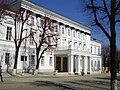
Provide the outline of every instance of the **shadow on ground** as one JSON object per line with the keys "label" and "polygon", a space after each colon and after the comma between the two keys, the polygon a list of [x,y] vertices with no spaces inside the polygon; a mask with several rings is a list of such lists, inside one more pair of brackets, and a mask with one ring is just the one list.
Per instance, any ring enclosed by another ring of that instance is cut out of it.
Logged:
{"label": "shadow on ground", "polygon": [[97,81],[93,80],[95,81],[81,80],[78,80],[74,81],[65,81],[63,82],[67,84],[56,83],[51,81],[36,81],[31,83],[31,84],[40,87],[38,86],[42,87],[40,86],[45,87],[47,87],[45,86],[50,87],[57,87],[61,89],[62,90],[109,90],[109,83],[104,81]]}
{"label": "shadow on ground", "polygon": [[45,86],[50,87],[58,87],[62,89],[60,90],[77,90],[67,85],[62,84],[49,81],[36,81],[34,82],[33,82],[30,84],[40,87],[38,86],[47,87]]}

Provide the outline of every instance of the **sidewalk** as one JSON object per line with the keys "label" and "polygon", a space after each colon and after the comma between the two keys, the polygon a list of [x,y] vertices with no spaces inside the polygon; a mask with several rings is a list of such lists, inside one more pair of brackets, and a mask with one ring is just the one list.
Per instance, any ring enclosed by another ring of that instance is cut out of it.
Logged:
{"label": "sidewalk", "polygon": [[[59,73],[56,75],[53,73],[40,73],[36,75],[34,75],[31,73],[18,73],[15,75],[9,74],[11,73],[3,72],[2,74],[3,78],[16,77],[40,77],[44,76],[45,78],[45,76],[50,77],[63,76],[73,76],[73,75],[69,75],[65,73]],[[74,76],[75,76],[76,75],[74,75]]]}
{"label": "sidewalk", "polygon": [[[54,72],[50,73],[46,72],[48,73],[40,73],[36,75],[34,75],[31,73],[18,73],[15,75],[10,74],[6,72],[3,72],[2,74],[3,78],[17,77],[22,77],[20,78],[24,77],[22,78],[27,77],[37,77],[35,78],[40,77],[51,77],[49,78],[56,77],[77,77],[82,75],[74,75],[75,74],[71,75],[68,75],[68,73],[59,73],[55,74]],[[84,75],[87,76],[89,75]],[[84,76],[82,76],[82,77],[83,77]]]}

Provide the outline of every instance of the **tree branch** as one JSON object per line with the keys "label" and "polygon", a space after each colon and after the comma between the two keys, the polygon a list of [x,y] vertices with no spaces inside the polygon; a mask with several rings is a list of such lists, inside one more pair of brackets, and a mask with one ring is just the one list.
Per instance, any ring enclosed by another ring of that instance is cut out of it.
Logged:
{"label": "tree branch", "polygon": [[96,8],[95,8],[93,0],[91,0],[91,2],[93,9],[92,7],[94,17],[95,19],[96,25],[98,25],[100,29],[101,27],[101,29],[108,38],[110,40],[111,37],[110,36],[102,25],[99,23],[96,12]]}
{"label": "tree branch", "polygon": [[105,8],[105,11],[107,14],[110,22],[110,14],[107,7],[106,2],[107,1],[103,0],[103,4]]}

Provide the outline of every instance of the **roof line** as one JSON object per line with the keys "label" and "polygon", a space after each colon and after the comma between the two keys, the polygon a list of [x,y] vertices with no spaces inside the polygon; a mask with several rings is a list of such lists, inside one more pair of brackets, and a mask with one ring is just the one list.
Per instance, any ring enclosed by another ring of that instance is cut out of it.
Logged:
{"label": "roof line", "polygon": [[77,24],[78,24],[83,27],[88,29],[89,30],[93,30],[91,28],[76,21],[70,18],[59,13],[55,11],[49,9],[43,6],[36,3],[32,1],[25,0],[21,0],[19,1],[26,2],[32,4],[37,5],[37,6],[47,10],[50,11],[50,12],[60,16],[63,18],[67,19]]}

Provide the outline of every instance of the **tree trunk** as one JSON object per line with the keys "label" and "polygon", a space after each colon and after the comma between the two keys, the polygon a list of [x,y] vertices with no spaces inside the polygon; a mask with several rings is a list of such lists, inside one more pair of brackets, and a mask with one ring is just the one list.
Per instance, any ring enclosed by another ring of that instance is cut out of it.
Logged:
{"label": "tree trunk", "polygon": [[115,24],[116,18],[116,14],[115,16],[116,12],[116,0],[111,0],[111,11],[110,24],[111,37],[110,42],[110,46],[111,54],[110,52],[111,63],[110,61],[111,69],[111,90],[117,90],[117,72],[116,69],[117,71],[116,64],[116,27],[115,29],[116,22]]}
{"label": "tree trunk", "polygon": [[[111,60],[110,64],[111,62],[111,90],[117,90],[117,73],[116,69],[117,71],[116,66],[116,47],[115,43],[111,41],[110,44],[111,42],[110,46],[111,50],[111,56],[110,54]],[[114,41],[114,40],[113,39],[113,41]]]}
{"label": "tree trunk", "polygon": [[13,72],[14,76],[16,73],[17,66],[18,58],[19,48],[17,46],[16,48],[15,55],[15,59],[14,63]]}
{"label": "tree trunk", "polygon": [[40,62],[38,54],[36,57],[37,57],[36,69],[39,69],[39,64]]}
{"label": "tree trunk", "polygon": [[35,70],[35,75],[39,74],[38,73],[39,65],[40,61],[39,56],[39,52],[36,48],[36,58],[37,60]]}

